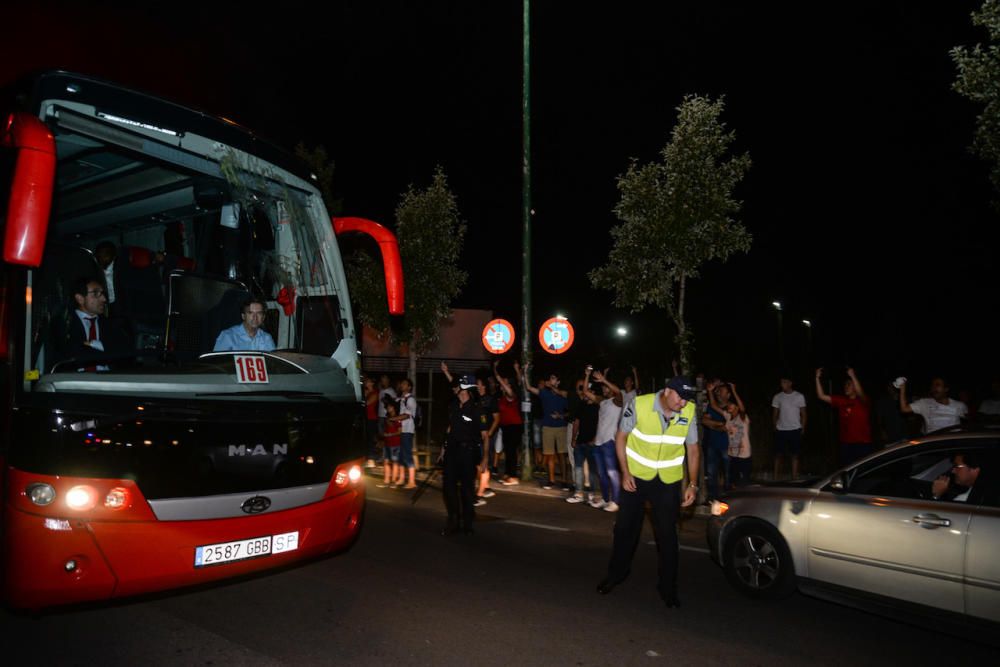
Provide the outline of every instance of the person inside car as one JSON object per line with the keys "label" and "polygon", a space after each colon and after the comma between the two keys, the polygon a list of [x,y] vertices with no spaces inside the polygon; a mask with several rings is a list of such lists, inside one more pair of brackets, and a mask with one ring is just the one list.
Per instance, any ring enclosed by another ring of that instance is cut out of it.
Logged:
{"label": "person inside car", "polygon": [[932,495],[934,499],[953,502],[968,502],[975,489],[976,484],[980,476],[982,463],[980,454],[973,452],[964,454],[956,454],[953,459],[952,475],[940,475],[932,484]]}

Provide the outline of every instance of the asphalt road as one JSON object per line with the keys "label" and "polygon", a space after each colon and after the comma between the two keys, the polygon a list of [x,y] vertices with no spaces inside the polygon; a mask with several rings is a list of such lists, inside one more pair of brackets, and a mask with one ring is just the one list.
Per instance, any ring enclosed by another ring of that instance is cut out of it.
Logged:
{"label": "asphalt road", "polygon": [[369,503],[363,535],[349,552],[280,572],[193,591],[175,592],[154,598],[30,616],[0,611],[4,664],[66,665],[300,665],[304,664],[567,665],[907,665],[996,664],[995,649],[800,595],[775,603],[750,601],[735,593],[706,553],[703,520],[686,521],[681,530],[681,609],[666,609],[654,591],[656,564],[651,532],[641,541],[630,579],[606,597],[594,593],[609,555],[613,515],[550,498],[500,492],[482,511],[475,536],[440,537],[444,513],[439,492],[431,489],[414,507],[405,493],[369,487]]}

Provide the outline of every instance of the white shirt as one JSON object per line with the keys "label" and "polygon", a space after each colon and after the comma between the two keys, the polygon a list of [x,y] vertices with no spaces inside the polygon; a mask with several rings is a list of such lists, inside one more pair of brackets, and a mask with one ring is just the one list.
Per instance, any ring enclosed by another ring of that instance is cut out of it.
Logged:
{"label": "white shirt", "polygon": [[[98,323],[99,318],[78,309],[75,312],[82,324],[86,340],[90,340],[90,325],[96,328],[96,336],[97,340],[90,341],[90,347],[95,350],[104,352],[103,344],[100,339],[100,328]],[[108,371],[109,367],[105,365],[98,365],[94,368],[99,371]],[[77,370],[84,371],[84,367]]]}
{"label": "white shirt", "polygon": [[394,401],[397,397],[395,390],[390,387],[379,390],[378,414],[379,418],[386,418],[386,410],[383,398],[387,395],[391,396]]}
{"label": "white shirt", "polygon": [[728,455],[732,458],[746,459],[751,458],[752,453],[749,437],[749,427],[750,421],[749,417],[742,417],[732,418],[727,410],[724,416],[726,421],[726,429],[729,436],[729,442]]}
{"label": "white shirt", "polygon": [[614,404],[614,400],[609,398],[601,401],[599,405],[598,424],[595,440],[595,444],[602,445],[615,439],[616,434],[620,420],[622,408]]}
{"label": "white shirt", "polygon": [[996,415],[1000,415],[1000,399],[986,399],[981,402],[979,410],[979,414]]}
{"label": "white shirt", "polygon": [[913,402],[910,406],[914,413],[921,415],[924,420],[923,433],[933,432],[940,429],[958,425],[968,412],[967,407],[963,402],[953,399],[948,399],[948,404],[940,403],[932,398],[924,398]]}
{"label": "white shirt", "polygon": [[113,262],[104,269],[107,302],[110,304],[115,302],[114,277],[114,268],[115,262]]}
{"label": "white shirt", "polygon": [[415,433],[415,422],[417,407],[416,401],[412,394],[407,393],[402,396],[399,412],[400,415],[407,414],[410,418],[401,421],[401,433]]}
{"label": "white shirt", "polygon": [[807,407],[804,395],[797,391],[793,391],[787,394],[783,391],[777,393],[772,400],[772,407],[779,410],[777,423],[776,427],[778,431],[790,431],[797,430],[802,428],[800,409]]}
{"label": "white shirt", "polygon": [[637,390],[630,391],[626,391],[622,390],[622,396],[623,406],[628,406],[629,404],[634,402],[637,396]]}

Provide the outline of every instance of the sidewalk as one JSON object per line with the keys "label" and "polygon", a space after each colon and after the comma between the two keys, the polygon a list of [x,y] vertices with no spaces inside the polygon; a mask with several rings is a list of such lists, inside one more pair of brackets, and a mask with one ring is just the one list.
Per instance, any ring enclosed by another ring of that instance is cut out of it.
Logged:
{"label": "sidewalk", "polygon": [[[531,481],[523,481],[515,485],[503,485],[495,477],[491,481],[490,488],[499,495],[507,493],[565,501],[569,494],[559,486],[548,490],[542,488],[543,477],[535,475]],[[380,481],[383,477],[384,471],[382,465],[375,465],[377,467],[364,469],[367,475]],[[706,518],[710,516],[710,508],[705,505],[697,505],[694,509],[694,517]],[[416,482],[419,486],[433,469],[423,468],[417,471]],[[433,479],[430,486],[441,491],[441,478],[439,473]]]}

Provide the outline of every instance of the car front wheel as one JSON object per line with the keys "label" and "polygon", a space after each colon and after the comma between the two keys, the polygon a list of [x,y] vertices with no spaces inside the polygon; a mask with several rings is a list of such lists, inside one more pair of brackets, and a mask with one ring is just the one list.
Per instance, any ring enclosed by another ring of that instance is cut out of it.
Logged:
{"label": "car front wheel", "polygon": [[723,556],[724,567],[727,578],[734,587],[748,597],[772,599],[787,596],[794,591],[794,568],[789,550],[782,536],[770,525],[756,521],[736,526],[726,541]]}

